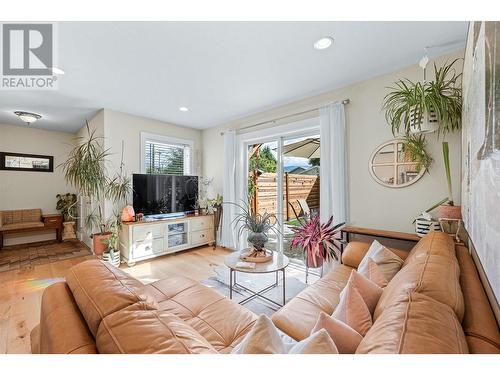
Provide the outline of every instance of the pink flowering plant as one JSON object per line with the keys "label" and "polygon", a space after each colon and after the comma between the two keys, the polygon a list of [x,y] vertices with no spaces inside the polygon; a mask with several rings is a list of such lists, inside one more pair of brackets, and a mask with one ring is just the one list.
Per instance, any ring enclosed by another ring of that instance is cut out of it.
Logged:
{"label": "pink flowering plant", "polygon": [[340,250],[339,243],[341,243],[339,233],[341,228],[345,223],[333,225],[333,217],[330,217],[327,223],[321,224],[319,214],[311,214],[299,221],[299,225],[290,228],[294,234],[293,240],[289,249],[301,249],[308,260],[308,264],[318,268],[325,261],[340,259]]}

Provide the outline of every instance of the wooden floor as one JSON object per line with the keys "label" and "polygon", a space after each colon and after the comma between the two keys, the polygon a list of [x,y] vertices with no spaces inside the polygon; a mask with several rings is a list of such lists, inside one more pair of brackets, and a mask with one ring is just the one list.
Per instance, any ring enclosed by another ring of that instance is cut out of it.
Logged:
{"label": "wooden floor", "polygon": [[[30,353],[30,341],[29,334],[32,328],[38,324],[40,313],[41,297],[44,289],[55,282],[62,281],[68,269],[72,266],[87,259],[93,259],[93,255],[84,257],[70,259],[48,264],[38,265],[27,269],[4,272],[0,272],[0,354],[7,353]],[[144,283],[148,283],[167,277],[181,275],[200,281],[215,275],[214,268],[223,264],[224,257],[229,251],[222,248],[202,247],[139,263],[132,267],[122,266],[123,270]]]}

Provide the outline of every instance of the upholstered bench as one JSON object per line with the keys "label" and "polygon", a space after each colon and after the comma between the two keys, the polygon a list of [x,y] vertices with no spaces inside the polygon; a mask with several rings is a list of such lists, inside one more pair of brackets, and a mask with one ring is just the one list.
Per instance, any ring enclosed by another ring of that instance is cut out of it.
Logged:
{"label": "upholstered bench", "polygon": [[0,250],[3,246],[3,238],[4,234],[13,233],[30,232],[40,230],[55,229],[57,233],[57,239],[61,242],[62,224],[62,215],[42,215],[42,209],[22,209],[20,210],[12,210],[0,211]]}

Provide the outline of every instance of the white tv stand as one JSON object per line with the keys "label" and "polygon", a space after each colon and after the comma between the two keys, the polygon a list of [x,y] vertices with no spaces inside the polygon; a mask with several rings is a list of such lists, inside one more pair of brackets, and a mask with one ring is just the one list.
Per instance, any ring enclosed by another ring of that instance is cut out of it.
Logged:
{"label": "white tv stand", "polygon": [[214,220],[213,215],[187,215],[179,217],[169,217],[158,220],[150,220],[138,222],[123,223],[119,236],[122,261],[132,266],[138,261],[144,260],[204,245],[211,244],[214,242]]}

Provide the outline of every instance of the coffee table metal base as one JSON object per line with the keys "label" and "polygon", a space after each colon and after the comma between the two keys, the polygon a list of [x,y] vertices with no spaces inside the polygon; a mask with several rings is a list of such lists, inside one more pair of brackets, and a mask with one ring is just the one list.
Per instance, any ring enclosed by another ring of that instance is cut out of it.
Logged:
{"label": "coffee table metal base", "polygon": [[[230,300],[233,296],[233,291],[234,287],[238,287],[251,294],[251,295],[239,302],[239,304],[244,304],[258,297],[274,304],[282,308],[285,304],[286,290],[285,273],[285,269],[280,270],[276,271],[276,279],[275,283],[264,288],[258,291],[255,291],[244,286],[238,283],[236,279],[237,270],[230,269]],[[263,295],[265,293],[274,288],[278,287],[279,283],[279,272],[281,271],[283,275],[283,279],[282,292],[283,292],[282,299],[283,305]]]}

